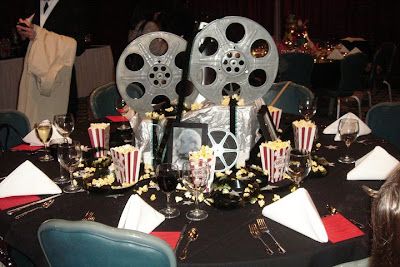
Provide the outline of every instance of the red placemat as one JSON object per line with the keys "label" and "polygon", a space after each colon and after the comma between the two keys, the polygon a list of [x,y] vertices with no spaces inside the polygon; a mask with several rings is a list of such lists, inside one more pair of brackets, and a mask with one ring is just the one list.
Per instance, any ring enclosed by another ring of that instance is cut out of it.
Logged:
{"label": "red placemat", "polygon": [[113,122],[126,122],[129,120],[123,116],[119,115],[108,115],[110,116],[106,116],[106,118]]}
{"label": "red placemat", "polygon": [[18,206],[33,202],[41,199],[37,196],[14,196],[12,197],[0,198],[0,210],[3,210]]}
{"label": "red placemat", "polygon": [[328,216],[321,218],[327,232],[329,240],[333,243],[341,242],[342,241],[360,236],[364,235],[364,232],[363,232],[341,214],[338,213],[333,215]]}
{"label": "red placemat", "polygon": [[175,249],[176,245],[180,235],[180,232],[151,232],[151,235],[155,236],[165,241],[170,245],[172,249]]}
{"label": "red placemat", "polygon": [[42,146],[31,146],[28,144],[22,144],[18,145],[10,149],[12,151],[35,151],[40,149],[44,147]]}

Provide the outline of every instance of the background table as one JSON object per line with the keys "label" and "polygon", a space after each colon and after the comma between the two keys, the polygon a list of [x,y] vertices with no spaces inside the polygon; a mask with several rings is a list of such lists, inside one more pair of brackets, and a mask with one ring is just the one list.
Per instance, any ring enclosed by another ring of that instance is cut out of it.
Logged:
{"label": "background table", "polygon": [[[196,226],[199,230],[199,238],[191,244],[189,256],[185,262],[178,262],[178,266],[325,266],[330,266],[344,262],[363,258],[369,256],[369,228],[365,228],[366,235],[334,244],[330,243],[319,243],[279,224],[267,219],[267,222],[275,236],[288,252],[283,255],[276,253],[271,256],[267,256],[259,241],[250,236],[247,225],[261,215],[261,209],[257,204],[231,210],[222,210],[202,205],[210,215],[205,221],[191,223],[191,227]],[[96,217],[96,221],[112,226],[117,226],[121,213],[132,191],[128,190],[125,195],[116,199],[99,194],[85,192],[73,194],[65,194],[57,198],[55,204],[47,210],[40,210],[17,221],[3,211],[0,212],[0,234],[5,237],[7,242],[30,257],[39,266],[46,266],[36,235],[37,229],[44,220],[52,218],[60,218],[70,220],[80,220],[88,210],[93,211]],[[343,143],[333,143],[333,136],[320,135],[320,140],[322,147],[317,153],[326,157],[328,161],[335,162],[336,167],[331,167],[327,176],[322,178],[307,178],[303,185],[309,192],[321,216],[328,214],[325,205],[329,203],[338,209],[344,216],[358,221],[368,226],[369,222],[370,198],[361,190],[361,185],[365,184],[373,188],[379,188],[382,182],[374,181],[346,181],[346,173],[354,166],[341,164],[336,162],[344,147]],[[59,170],[56,162],[45,163],[37,161],[38,155],[29,156],[24,152],[7,152],[1,156],[0,176],[6,175],[27,158],[51,177],[57,176]],[[184,215],[192,206],[183,205],[181,201],[177,206],[182,213],[178,218],[167,220],[158,227],[155,231],[180,231],[187,220]],[[153,191],[142,194],[142,198],[152,205],[156,210],[165,206],[165,195],[160,192],[156,192],[157,198],[154,202],[148,200]],[[354,143],[349,152],[358,157],[370,151],[375,146]],[[79,125],[77,130],[72,137],[81,140],[83,144],[88,144],[88,138],[84,128],[88,125]],[[283,188],[274,192],[264,193],[266,201],[269,205],[274,193],[284,196],[289,193],[289,188]],[[400,159],[400,153],[388,144],[377,141],[377,144],[384,146],[389,153]],[[330,150],[324,145],[334,144],[339,146],[339,150]],[[265,238],[274,250],[277,251],[269,238]],[[361,138],[373,138],[370,136]]]}

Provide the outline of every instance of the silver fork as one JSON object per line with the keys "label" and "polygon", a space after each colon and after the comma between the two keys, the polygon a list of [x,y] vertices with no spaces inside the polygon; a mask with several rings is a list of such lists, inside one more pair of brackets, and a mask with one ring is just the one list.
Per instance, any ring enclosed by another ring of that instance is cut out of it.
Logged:
{"label": "silver fork", "polygon": [[270,248],[264,241],[261,237],[261,233],[259,229],[258,229],[256,224],[254,223],[255,224],[250,224],[248,225],[250,234],[254,237],[253,238],[259,239],[263,244],[267,253],[267,254],[271,255],[275,254],[274,253]]}
{"label": "silver fork", "polygon": [[283,254],[287,252],[286,251],[279,243],[272,234],[269,229],[264,219],[263,218],[259,218],[255,221],[257,221],[258,227],[259,228],[261,232],[266,233],[271,237],[278,249],[279,253]]}

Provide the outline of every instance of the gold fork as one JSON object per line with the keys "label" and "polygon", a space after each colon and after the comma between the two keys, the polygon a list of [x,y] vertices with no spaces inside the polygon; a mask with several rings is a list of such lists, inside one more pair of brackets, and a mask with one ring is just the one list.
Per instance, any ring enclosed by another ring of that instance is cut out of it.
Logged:
{"label": "gold fork", "polygon": [[94,221],[95,219],[94,212],[90,211],[87,211],[82,220],[90,221]]}
{"label": "gold fork", "polygon": [[264,241],[261,237],[261,233],[259,229],[258,229],[256,224],[254,223],[248,225],[250,234],[254,237],[253,238],[259,239],[263,244],[267,253],[267,254],[271,255],[275,254],[274,253],[270,248]]}
{"label": "gold fork", "polygon": [[266,233],[271,237],[278,249],[279,253],[283,254],[287,252],[286,251],[279,243],[272,234],[269,229],[267,225],[266,224],[265,220],[263,218],[259,218],[255,221],[257,221],[258,228],[259,228],[261,232]]}

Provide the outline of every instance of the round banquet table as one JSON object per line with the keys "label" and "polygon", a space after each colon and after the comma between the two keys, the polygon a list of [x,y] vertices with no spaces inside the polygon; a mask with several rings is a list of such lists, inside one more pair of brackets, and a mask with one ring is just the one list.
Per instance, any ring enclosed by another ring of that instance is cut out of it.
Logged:
{"label": "round banquet table", "polygon": [[[199,238],[190,245],[189,256],[185,261],[178,260],[178,266],[323,266],[331,266],[345,262],[364,258],[369,255],[370,235],[369,221],[371,200],[361,189],[362,183],[377,190],[383,182],[377,181],[346,181],[346,173],[355,166],[337,163],[338,156],[344,152],[344,144],[333,141],[333,136],[320,134],[319,141],[322,145],[316,153],[335,163],[335,167],[329,167],[327,177],[308,177],[302,185],[309,193],[320,215],[327,215],[326,203],[336,207],[346,218],[355,220],[365,225],[365,235],[336,243],[320,243],[266,218],[271,231],[286,250],[286,254],[279,254],[270,238],[263,237],[276,252],[271,256],[266,254],[261,243],[249,234],[248,225],[261,215],[262,208],[255,204],[229,210],[223,210],[201,204],[210,216],[204,221],[190,223],[190,227],[196,226],[199,230]],[[36,211],[18,220],[0,210],[0,234],[9,245],[26,255],[38,266],[47,266],[36,235],[38,228],[43,221],[52,218],[71,220],[81,220],[87,211],[93,211],[97,222],[116,227],[123,209],[133,190],[129,190],[122,196],[117,198],[109,197],[102,193],[86,192],[60,195],[49,209]],[[27,158],[50,177],[55,177],[59,172],[58,162],[38,162],[38,155],[30,155],[26,152],[5,152],[1,155],[0,176],[6,176]],[[380,145],[399,160],[400,154],[393,146],[370,135],[358,138],[372,140],[363,144],[355,142],[350,149],[350,153],[358,158],[366,154],[376,145]],[[182,214],[174,219],[165,220],[154,231],[180,231],[188,221],[183,214],[193,207],[179,202],[177,206]],[[152,189],[141,197],[157,210],[165,206],[165,195]],[[71,138],[80,140],[84,144],[89,144],[86,128],[87,124],[79,125]],[[264,193],[267,206],[272,202],[273,194],[286,195],[291,188],[287,187]],[[154,193],[157,197],[156,201],[150,201],[149,196]],[[339,149],[327,149],[327,145],[337,145]],[[115,123],[112,123],[111,136],[115,135]],[[285,117],[283,125],[290,125],[289,119]],[[178,248],[179,252],[184,244],[184,240]]]}

